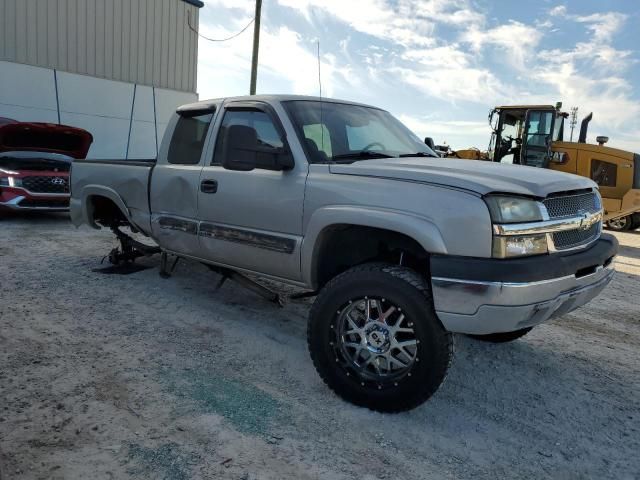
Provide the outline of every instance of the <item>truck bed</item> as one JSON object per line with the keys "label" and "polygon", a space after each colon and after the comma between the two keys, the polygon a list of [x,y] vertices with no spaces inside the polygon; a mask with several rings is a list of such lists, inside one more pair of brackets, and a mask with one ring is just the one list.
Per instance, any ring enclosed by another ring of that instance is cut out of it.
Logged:
{"label": "truck bed", "polygon": [[72,222],[77,226],[85,222],[87,205],[91,204],[85,200],[92,195],[98,195],[106,196],[112,200],[118,205],[124,206],[129,215],[129,220],[144,232],[148,234],[150,230],[149,184],[152,171],[156,163],[156,159],[138,159],[134,160],[116,159],[83,159],[73,161],[71,179],[71,214]]}

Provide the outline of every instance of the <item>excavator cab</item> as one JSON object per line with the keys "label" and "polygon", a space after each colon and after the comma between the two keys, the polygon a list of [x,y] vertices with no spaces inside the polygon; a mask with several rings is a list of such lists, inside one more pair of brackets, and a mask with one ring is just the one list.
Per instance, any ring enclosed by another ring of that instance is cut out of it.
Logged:
{"label": "excavator cab", "polygon": [[490,114],[489,119],[493,132],[489,149],[489,158],[495,162],[519,164],[536,167],[547,168],[552,161],[557,161],[552,152],[552,142],[562,140],[563,135],[565,114],[559,111],[560,106],[540,105],[536,106],[508,106],[496,107]]}

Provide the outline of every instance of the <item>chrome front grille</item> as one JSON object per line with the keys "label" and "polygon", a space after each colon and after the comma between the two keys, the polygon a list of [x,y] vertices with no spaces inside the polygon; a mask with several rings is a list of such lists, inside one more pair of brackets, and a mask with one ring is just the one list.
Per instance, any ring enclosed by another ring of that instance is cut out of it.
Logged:
{"label": "chrome front grille", "polygon": [[578,229],[559,232],[553,234],[553,240],[556,250],[565,250],[579,247],[590,243],[594,240],[598,238],[601,232],[601,223],[597,223],[585,230]]}
{"label": "chrome front grille", "polygon": [[[551,197],[543,201],[549,215],[550,219],[554,219],[566,217],[574,217],[586,214],[593,214],[599,212],[602,208],[599,196],[596,192],[588,192],[584,193]],[[585,229],[582,228],[558,232],[551,234],[555,250],[561,251],[582,247],[589,244],[599,238],[602,228],[602,222],[598,222]]]}
{"label": "chrome front grille", "polygon": [[572,195],[552,197],[545,199],[543,203],[547,209],[550,218],[574,216],[580,213],[593,213],[598,212],[601,208],[598,196],[595,192],[587,192],[587,193]]}
{"label": "chrome front grille", "polygon": [[22,186],[30,192],[39,193],[47,193],[62,194],[69,193],[69,188],[68,177],[56,176],[30,176],[22,178]]}

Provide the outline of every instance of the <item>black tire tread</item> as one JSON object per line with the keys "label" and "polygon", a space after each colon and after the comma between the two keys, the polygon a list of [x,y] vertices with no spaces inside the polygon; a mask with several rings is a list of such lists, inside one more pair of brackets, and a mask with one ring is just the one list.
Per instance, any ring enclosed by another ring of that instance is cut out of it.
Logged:
{"label": "black tire tread", "polygon": [[[379,262],[372,262],[353,267],[330,280],[322,289],[312,306],[310,310],[309,319],[313,318],[318,305],[325,296],[329,295],[336,284],[351,276],[365,272],[384,272],[406,283],[421,293],[436,319],[430,287],[426,279],[417,272],[406,267]],[[403,398],[397,401],[393,408],[380,409],[369,405],[363,405],[370,409],[387,413],[397,413],[410,410],[424,403],[445,381],[454,356],[454,345],[453,334],[447,331],[441,325],[441,337],[438,341],[444,343],[447,353],[443,363],[432,366],[440,370],[441,380],[439,384],[432,387],[421,390],[418,396]],[[325,384],[338,395],[340,395],[325,376],[319,364],[318,358],[313,354],[311,332],[311,321],[309,321],[307,332],[307,344],[315,368]]]}

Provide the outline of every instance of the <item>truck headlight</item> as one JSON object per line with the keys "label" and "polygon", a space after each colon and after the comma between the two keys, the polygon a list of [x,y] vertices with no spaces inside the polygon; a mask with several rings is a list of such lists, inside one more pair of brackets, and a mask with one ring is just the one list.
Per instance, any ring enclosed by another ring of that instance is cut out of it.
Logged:
{"label": "truck headlight", "polygon": [[[521,223],[530,223],[544,220],[539,202],[526,198],[501,195],[492,195],[484,198],[489,209],[493,225]],[[521,235],[501,235],[495,234],[493,238],[492,254],[493,258],[509,258],[535,255],[548,253],[548,244],[546,234]]]}
{"label": "truck headlight", "polygon": [[493,223],[501,224],[514,223],[521,223],[539,221],[543,220],[542,213],[539,206],[539,202],[530,199],[497,195],[485,197],[485,201],[489,209]]}
{"label": "truck headlight", "polygon": [[516,236],[494,236],[493,241],[493,247],[492,256],[495,258],[506,258],[528,256],[548,253],[548,246],[546,234],[537,234],[539,235]]}

